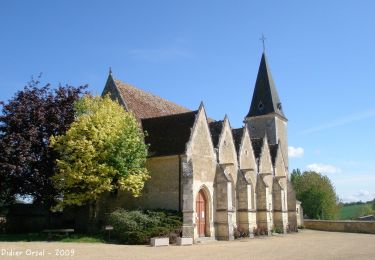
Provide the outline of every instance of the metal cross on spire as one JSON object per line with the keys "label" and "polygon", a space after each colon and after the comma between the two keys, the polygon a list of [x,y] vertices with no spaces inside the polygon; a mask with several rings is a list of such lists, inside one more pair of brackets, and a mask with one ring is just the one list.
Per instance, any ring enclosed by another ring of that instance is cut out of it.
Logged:
{"label": "metal cross on spire", "polygon": [[262,32],[262,37],[258,40],[261,40],[263,45],[263,52],[265,52],[265,40],[267,39]]}

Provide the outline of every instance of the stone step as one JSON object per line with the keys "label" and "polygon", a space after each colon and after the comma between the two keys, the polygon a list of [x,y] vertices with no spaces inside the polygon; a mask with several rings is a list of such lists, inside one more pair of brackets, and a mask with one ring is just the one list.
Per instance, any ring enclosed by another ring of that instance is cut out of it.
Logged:
{"label": "stone step", "polygon": [[197,238],[196,238],[194,242],[197,243],[201,244],[205,243],[204,244],[218,241],[214,238],[216,237],[199,237]]}

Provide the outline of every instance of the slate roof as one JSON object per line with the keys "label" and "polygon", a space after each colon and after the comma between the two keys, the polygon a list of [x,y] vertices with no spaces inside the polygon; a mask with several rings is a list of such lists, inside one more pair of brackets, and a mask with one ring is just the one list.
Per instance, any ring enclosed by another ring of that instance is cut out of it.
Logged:
{"label": "slate roof", "polygon": [[268,146],[270,147],[269,148],[272,162],[273,166],[275,166],[276,162],[276,158],[279,147],[279,145],[277,144],[272,144]]}
{"label": "slate roof", "polygon": [[116,79],[112,79],[119,92],[125,104],[127,109],[133,112],[138,119],[158,117],[167,115],[183,113],[191,111],[191,110],[155,95],[148,92],[140,89]]}
{"label": "slate roof", "polygon": [[195,120],[198,110],[184,113],[152,118],[141,119],[142,128],[147,134],[145,138],[145,143],[149,145],[149,157],[158,156],[176,155],[185,153],[186,145],[190,138],[192,128],[193,128]]}
{"label": "slate roof", "polygon": [[285,118],[280,100],[275,86],[267,60],[265,53],[263,53],[260,64],[257,77],[250,109],[246,117],[251,117],[264,115],[272,113],[275,113]]}
{"label": "slate roof", "polygon": [[[251,138],[252,145],[253,147],[254,155],[256,159],[260,158],[261,152],[262,154],[263,142],[263,138]],[[279,145],[277,144],[269,144],[269,149],[272,162],[273,165],[275,165],[276,161],[277,151],[278,153]]]}
{"label": "slate roof", "polygon": [[222,120],[219,121],[209,122],[209,127],[211,135],[212,141],[215,148],[216,146],[217,148],[220,136],[220,135],[222,131],[224,121]]}
{"label": "slate roof", "polygon": [[240,147],[242,139],[243,133],[244,128],[243,130],[243,128],[240,128],[236,129],[232,129],[232,133],[236,149],[238,155]]}
{"label": "slate roof", "polygon": [[262,152],[263,142],[263,138],[251,138],[252,145],[254,153],[254,157],[257,159],[260,158],[261,152]]}

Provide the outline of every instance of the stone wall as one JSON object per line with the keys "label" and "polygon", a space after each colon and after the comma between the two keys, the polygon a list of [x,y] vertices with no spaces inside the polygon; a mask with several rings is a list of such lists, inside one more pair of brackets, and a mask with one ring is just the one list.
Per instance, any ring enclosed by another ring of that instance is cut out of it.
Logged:
{"label": "stone wall", "polygon": [[183,167],[183,176],[181,185],[183,188],[183,207],[182,209],[184,222],[183,231],[183,236],[191,236],[195,239],[199,238],[196,222],[197,218],[196,209],[196,198],[198,193],[202,189],[206,197],[206,236],[211,237],[215,237],[215,229],[214,222],[216,207],[214,189],[214,183],[217,170],[217,161],[212,142],[207,122],[207,120],[203,106],[200,107],[190,140],[187,145],[186,159],[184,158],[186,166]]}
{"label": "stone wall", "polygon": [[314,220],[306,220],[305,218],[304,223],[305,227],[309,229],[326,231],[339,232],[360,233],[364,233],[375,234],[375,221],[336,221]]}
{"label": "stone wall", "polygon": [[287,149],[288,145],[287,132],[287,123],[285,120],[274,114],[259,116],[255,117],[247,118],[246,119],[247,124],[250,131],[250,136],[253,138],[263,138],[266,131],[268,140],[270,144],[276,144],[281,140],[282,151],[285,162],[286,167],[288,167],[288,158]]}
{"label": "stone wall", "polygon": [[269,141],[271,144],[275,144],[278,142],[278,138],[276,128],[275,116],[271,114],[272,115],[267,115],[248,118],[246,118],[248,126],[249,126],[250,134],[251,138],[262,138],[265,136],[265,132],[267,133],[267,137]]}
{"label": "stone wall", "polygon": [[157,209],[180,210],[179,177],[180,179],[180,161],[178,156],[167,156],[163,157],[159,157],[147,158],[146,167],[149,171],[151,178],[145,182],[145,186],[140,197],[135,197],[129,192],[122,192],[120,190],[116,196],[110,193],[105,193],[101,198],[99,202],[100,214],[100,218],[103,218],[105,214],[107,214],[119,207],[129,209]]}
{"label": "stone wall", "polygon": [[287,127],[287,123],[285,120],[278,117],[275,117],[275,121],[276,129],[277,133],[276,134],[278,139],[276,140],[279,141],[280,139],[280,142],[282,153],[284,160],[285,166],[287,169],[288,170],[289,163],[288,160],[288,142]]}
{"label": "stone wall", "polygon": [[293,187],[290,181],[287,181],[287,200],[288,214],[288,218],[289,230],[292,231],[297,231],[298,224],[297,224],[296,205],[296,195]]}

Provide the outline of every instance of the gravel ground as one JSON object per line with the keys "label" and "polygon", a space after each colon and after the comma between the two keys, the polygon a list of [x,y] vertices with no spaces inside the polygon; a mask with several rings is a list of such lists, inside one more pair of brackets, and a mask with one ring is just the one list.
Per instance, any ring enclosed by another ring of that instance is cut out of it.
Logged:
{"label": "gravel ground", "polygon": [[[70,259],[74,260],[119,259],[125,260],[130,259],[218,259],[222,260],[227,259],[235,260],[236,259],[286,259],[290,260],[297,259],[312,259],[316,260],[331,259],[375,259],[375,235],[343,233],[327,232],[304,230],[296,234],[289,234],[285,236],[277,236],[261,238],[230,241],[215,241],[197,245],[180,247],[174,246],[154,248],[147,246],[133,246],[102,244],[76,243],[34,242],[0,242],[0,259]],[[35,255],[25,255],[33,253]],[[8,256],[4,256],[6,252]]]}

